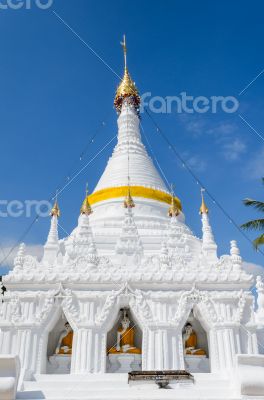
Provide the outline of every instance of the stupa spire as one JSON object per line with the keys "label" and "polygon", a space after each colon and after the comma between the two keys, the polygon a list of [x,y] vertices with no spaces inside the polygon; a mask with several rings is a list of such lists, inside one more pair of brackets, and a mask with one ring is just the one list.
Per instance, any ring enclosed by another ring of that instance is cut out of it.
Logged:
{"label": "stupa spire", "polygon": [[201,195],[202,201],[199,213],[202,215],[203,214],[208,214],[209,210],[205,203],[204,198],[204,194],[203,196],[204,189],[201,189]]}
{"label": "stupa spire", "polygon": [[89,193],[88,188],[88,183],[86,183],[86,191],[85,200],[84,200],[81,208],[80,211],[81,214],[89,215],[93,213],[92,209],[89,202],[88,193]]}
{"label": "stupa spire", "polygon": [[44,247],[44,252],[43,261],[49,263],[49,264],[54,262],[57,256],[57,255],[59,248],[58,226],[58,219],[60,216],[60,209],[58,203],[57,194],[56,192],[55,200],[54,204],[51,210],[50,215],[51,217],[50,228],[46,243]]}
{"label": "stupa spire", "polygon": [[135,204],[133,199],[131,195],[130,186],[128,186],[128,192],[126,197],[124,201],[124,208],[130,208],[130,209],[135,207]]}
{"label": "stupa spire", "polygon": [[201,191],[202,203],[200,209],[200,213],[202,217],[201,219],[202,221],[202,229],[203,233],[202,242],[202,251],[205,257],[207,257],[209,261],[213,262],[217,261],[217,246],[215,242],[211,226],[210,225],[208,213],[209,212],[204,200],[204,194],[203,194],[205,190],[202,187]]}
{"label": "stupa spire", "polygon": [[79,257],[85,257],[87,264],[87,268],[95,267],[98,263],[97,249],[95,243],[92,230],[90,224],[89,218],[93,211],[90,205],[88,195],[88,184],[86,184],[85,197],[80,211],[80,215],[78,219],[78,224],[77,228],[68,238],[65,244],[66,251],[65,264],[70,260],[75,260]]}
{"label": "stupa spire", "polygon": [[168,216],[171,217],[177,217],[179,215],[179,211],[176,200],[174,194],[173,185],[171,185],[171,204],[168,212]]}
{"label": "stupa spire", "polygon": [[127,36],[123,35],[123,42],[121,42],[121,46],[123,47],[124,57],[124,65],[126,71],[127,68],[127,52],[126,41],[126,37]]}
{"label": "stupa spire", "polygon": [[115,250],[117,256],[120,260],[121,264],[126,265],[132,265],[130,266],[136,265],[141,261],[143,254],[143,248],[141,240],[135,223],[133,213],[131,205],[130,207],[126,207],[125,213],[125,217],[123,222],[121,235],[117,242]]}
{"label": "stupa spire", "polygon": [[[133,199],[142,198],[149,199],[167,204],[171,204],[171,197],[163,180],[155,167],[151,158],[148,154],[141,138],[138,110],[140,99],[137,89],[128,72],[127,45],[125,37],[122,43],[124,54],[124,76],[117,89],[115,100],[115,106],[119,112],[118,121],[118,128],[117,143],[104,171],[94,191],[89,197],[90,203],[93,204],[112,199],[119,198],[122,203],[124,198],[128,196],[127,165],[127,159],[129,154],[130,174],[130,195]],[[181,210],[181,204],[179,199],[175,198],[178,209]]]}
{"label": "stupa spire", "polygon": [[124,34],[123,41],[121,44],[123,48],[124,56],[124,75],[117,89],[114,104],[118,112],[121,112],[123,101],[126,99],[129,103],[134,105],[136,110],[138,110],[140,103],[140,98],[138,90],[130,75],[128,71],[127,64],[127,53],[126,38]]}

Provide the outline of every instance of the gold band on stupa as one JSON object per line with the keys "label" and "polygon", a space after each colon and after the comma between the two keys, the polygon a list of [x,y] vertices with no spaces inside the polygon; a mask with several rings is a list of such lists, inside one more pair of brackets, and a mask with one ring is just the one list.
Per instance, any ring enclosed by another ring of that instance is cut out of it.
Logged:
{"label": "gold band on stupa", "polygon": [[[123,186],[119,187],[112,187],[100,190],[88,196],[90,205],[92,205],[99,202],[111,199],[122,197],[126,197],[129,189],[131,197],[145,198],[154,200],[162,202],[167,204],[171,204],[171,194],[158,190],[141,186]],[[175,196],[175,202],[177,206],[178,210],[182,210],[181,201]]]}

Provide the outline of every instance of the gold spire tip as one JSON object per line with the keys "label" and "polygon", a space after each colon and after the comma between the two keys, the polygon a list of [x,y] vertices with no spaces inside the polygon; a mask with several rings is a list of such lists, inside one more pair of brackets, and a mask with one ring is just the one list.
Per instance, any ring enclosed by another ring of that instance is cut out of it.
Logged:
{"label": "gold spire tip", "polygon": [[128,71],[127,64],[127,51],[126,38],[124,34],[123,39],[121,43],[122,49],[123,47],[124,59],[124,66],[125,68],[124,75],[117,89],[114,104],[118,112],[120,112],[122,108],[123,100],[126,99],[138,109],[140,104],[140,98],[138,90],[130,75]]}
{"label": "gold spire tip", "polygon": [[209,210],[205,203],[204,198],[203,192],[206,190],[202,188],[201,190],[201,194],[202,202],[199,213],[202,215],[203,214],[208,214]]}
{"label": "gold spire tip", "polygon": [[123,36],[123,42],[120,42],[121,45],[123,49],[124,55],[124,66],[126,71],[127,67],[127,53],[126,38],[125,33]]}
{"label": "gold spire tip", "polygon": [[130,188],[129,186],[128,189],[128,193],[124,201],[124,208],[134,208],[135,206],[134,200],[133,199],[131,195]]}
{"label": "gold spire tip", "polygon": [[171,205],[168,212],[168,216],[170,217],[174,217],[178,216],[180,212],[179,211],[178,206],[177,208],[177,203],[175,198],[174,195],[173,185],[171,185]]}
{"label": "gold spire tip", "polygon": [[80,211],[82,215],[91,215],[93,212],[89,202],[88,189],[88,183],[86,183],[85,199],[83,203]]}
{"label": "gold spire tip", "polygon": [[54,217],[52,216],[60,217],[60,213],[61,215],[57,199],[57,195],[56,193],[55,201],[50,213],[51,216]]}

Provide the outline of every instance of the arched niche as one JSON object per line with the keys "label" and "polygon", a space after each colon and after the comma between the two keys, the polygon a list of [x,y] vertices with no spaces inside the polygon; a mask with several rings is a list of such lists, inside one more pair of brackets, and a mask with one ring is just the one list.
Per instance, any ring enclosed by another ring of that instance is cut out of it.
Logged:
{"label": "arched niche", "polygon": [[[124,307],[119,310],[112,328],[108,331],[107,336],[107,346],[106,350],[107,358],[107,367],[106,372],[116,373],[127,372],[134,370],[138,370],[138,371],[142,369],[142,342],[143,336],[141,328],[138,321],[133,312],[129,307]],[[118,329],[120,329],[122,325],[121,323],[124,316],[124,311],[130,322],[128,330],[128,334],[130,337],[130,330],[134,330],[134,343],[130,343],[135,349],[125,352],[122,351],[118,352],[116,351],[117,341],[117,335]],[[140,353],[137,351],[140,350]]]}
{"label": "arched niche", "polygon": [[[183,348],[185,351],[185,337],[184,339],[185,328],[187,324],[190,324],[192,328],[194,336],[197,342],[194,350],[187,351],[188,355],[184,352],[185,367],[189,372],[202,373],[209,373],[211,368],[210,367],[210,350],[207,328],[199,318],[199,314],[198,310],[194,307],[191,311],[188,318],[185,322],[182,330],[183,340]],[[206,354],[199,354],[204,352]]]}
{"label": "arched niche", "polygon": [[71,362],[72,354],[68,353],[64,354],[56,354],[56,350],[60,340],[62,334],[65,330],[67,323],[72,332],[73,332],[72,328],[64,315],[63,311],[60,311],[50,330],[48,334],[47,346],[46,355],[47,362],[46,367],[46,373],[51,374],[69,374],[71,367]]}

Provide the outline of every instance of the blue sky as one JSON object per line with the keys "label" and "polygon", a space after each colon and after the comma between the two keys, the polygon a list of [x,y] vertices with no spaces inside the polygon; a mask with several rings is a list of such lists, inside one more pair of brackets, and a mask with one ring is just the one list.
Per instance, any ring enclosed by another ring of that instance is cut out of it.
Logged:
{"label": "blue sky", "polygon": [[[48,10],[37,9],[33,0],[30,8],[0,10],[0,123],[1,135],[0,158],[0,198],[4,200],[48,199],[73,171],[83,167],[116,132],[116,114],[113,108],[113,98],[118,79],[59,18],[59,16],[120,75],[124,72],[120,41],[124,32],[127,36],[129,69],[141,93],[151,92],[153,96],[176,96],[183,92],[193,96],[235,96],[241,105],[236,113],[176,114],[154,114],[155,120],[204,184],[239,225],[258,214],[244,207],[241,200],[247,196],[263,199],[263,187],[259,179],[263,176],[264,141],[258,135],[264,136],[263,115],[264,56],[263,47],[263,2],[197,1],[171,1],[155,2],[135,0],[129,3],[123,1],[55,0]],[[176,192],[182,201],[187,223],[198,236],[202,232],[198,212],[200,201],[199,187],[180,164],[156,131],[147,116],[142,115],[142,124],[153,149],[169,181],[174,183]],[[61,224],[68,233],[75,227],[87,179],[92,191],[112,150],[111,145],[58,196],[62,211]],[[263,255],[255,253],[250,245],[215,205],[208,199],[211,220],[220,254],[228,253],[230,239],[237,239],[243,257],[249,261],[263,265]],[[28,218],[24,216],[18,218],[0,218],[1,257],[7,252],[7,248],[17,242],[34,217]],[[24,240],[29,245],[44,244],[49,227],[49,218],[41,218],[31,229]],[[87,147],[89,140],[96,130],[98,134],[93,144]],[[240,95],[238,94],[259,74],[258,78]],[[253,130],[240,118],[239,113],[251,125]],[[87,151],[81,161],[80,155],[85,147]]]}

